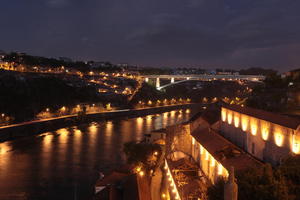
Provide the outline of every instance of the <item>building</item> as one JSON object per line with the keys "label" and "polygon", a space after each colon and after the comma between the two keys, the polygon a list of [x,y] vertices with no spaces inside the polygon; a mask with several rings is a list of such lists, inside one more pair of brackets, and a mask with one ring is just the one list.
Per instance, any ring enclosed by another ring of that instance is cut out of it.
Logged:
{"label": "building", "polygon": [[151,200],[151,196],[149,184],[148,180],[145,176],[141,176],[136,174],[132,174],[129,169],[124,169],[128,167],[126,166],[117,170],[113,170],[103,177],[98,180],[95,185],[95,195],[94,200],[127,200],[131,199],[138,200]]}
{"label": "building", "polygon": [[263,161],[272,163],[274,165],[279,163],[284,158],[291,154],[300,154],[300,121],[299,119],[273,113],[247,107],[243,107],[235,105],[222,105],[220,133],[226,138],[244,150],[258,159]]}
{"label": "building", "polygon": [[[180,184],[176,184],[176,177],[174,173],[177,169],[172,168],[172,163],[184,158],[193,162],[198,168],[198,174],[196,178],[200,181],[202,186],[205,185],[208,187],[212,184],[216,183],[219,178],[224,178],[226,181],[230,175],[231,168],[233,167],[235,171],[240,172],[250,169],[262,167],[264,163],[252,156],[236,145],[222,136],[220,132],[222,126],[220,118],[220,111],[222,110],[217,108],[213,110],[208,109],[204,113],[200,113],[196,115],[188,122],[178,125],[168,127],[166,131],[166,165],[167,171],[166,175],[170,181],[170,191],[174,191],[175,199],[188,199],[189,197],[185,195],[185,189]],[[193,184],[193,182],[187,184]]]}

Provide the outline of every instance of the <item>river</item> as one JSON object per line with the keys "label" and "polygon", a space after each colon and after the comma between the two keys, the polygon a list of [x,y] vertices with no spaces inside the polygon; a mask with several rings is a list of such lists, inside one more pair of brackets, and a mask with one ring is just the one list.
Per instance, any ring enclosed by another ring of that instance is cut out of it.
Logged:
{"label": "river", "polygon": [[0,143],[0,200],[40,199],[47,200],[73,199],[82,200],[92,199],[93,185],[96,179],[98,171],[107,171],[118,167],[126,162],[125,155],[122,153],[123,143],[134,140],[142,140],[145,134],[153,130],[161,128],[188,120],[194,114],[189,110],[182,110],[180,111],[174,111],[137,118],[119,119],[109,121],[95,122],[89,124],[65,128],[54,131],[2,143]]}

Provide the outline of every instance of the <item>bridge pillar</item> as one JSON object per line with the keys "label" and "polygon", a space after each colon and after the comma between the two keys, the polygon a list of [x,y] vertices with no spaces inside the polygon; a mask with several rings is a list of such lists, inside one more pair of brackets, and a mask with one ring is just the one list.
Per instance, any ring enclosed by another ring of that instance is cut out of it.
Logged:
{"label": "bridge pillar", "polygon": [[160,79],[158,78],[156,78],[156,88],[159,88],[160,86]]}
{"label": "bridge pillar", "polygon": [[149,78],[145,78],[145,82],[148,83],[149,82]]}
{"label": "bridge pillar", "polygon": [[171,78],[171,83],[174,83],[175,81],[174,77]]}

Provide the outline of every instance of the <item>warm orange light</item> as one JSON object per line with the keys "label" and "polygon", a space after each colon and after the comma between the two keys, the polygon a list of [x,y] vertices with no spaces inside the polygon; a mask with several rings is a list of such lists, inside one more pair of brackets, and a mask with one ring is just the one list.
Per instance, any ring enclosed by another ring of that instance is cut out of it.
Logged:
{"label": "warm orange light", "polygon": [[283,144],[283,135],[281,133],[277,132],[274,134],[275,140],[275,142],[277,146],[281,147]]}
{"label": "warm orange light", "polygon": [[136,169],[136,172],[140,172],[141,171],[141,167],[136,167],[135,171]]}
{"label": "warm orange light", "polygon": [[242,129],[243,131],[247,131],[248,125],[248,120],[249,122],[248,117],[249,116],[242,115],[241,119],[242,117]]}
{"label": "warm orange light", "polygon": [[262,139],[266,141],[267,140],[268,140],[270,125],[266,122],[261,122],[261,129]]}
{"label": "warm orange light", "polygon": [[96,133],[98,129],[97,125],[94,123],[92,123],[89,127],[89,131],[92,133]]}
{"label": "warm orange light", "polygon": [[206,153],[205,156],[205,160],[209,160],[209,155],[208,151],[204,152]]}
{"label": "warm orange light", "polygon": [[221,114],[222,116],[222,121],[225,122],[226,120],[226,109],[222,108]]}
{"label": "warm orange light", "polygon": [[171,111],[171,117],[174,117],[176,112],[177,111]]}
{"label": "warm orange light", "polygon": [[202,145],[200,145],[200,154],[202,155],[204,152],[204,147],[203,149]]}
{"label": "warm orange light", "polygon": [[227,116],[228,122],[228,124],[232,124],[232,112],[228,112]]}
{"label": "warm orange light", "polygon": [[62,112],[66,111],[66,107],[64,106],[60,109]]}
{"label": "warm orange light", "polygon": [[219,162],[218,164],[218,175],[222,175],[223,171],[223,167]]}
{"label": "warm orange light", "polygon": [[300,153],[300,142],[296,137],[294,134],[292,140],[293,141],[292,144],[292,149],[293,153],[298,154]]}
{"label": "warm orange light", "polygon": [[210,162],[211,160],[210,165],[212,167],[216,166],[215,165],[215,160],[212,156]]}
{"label": "warm orange light", "polygon": [[144,176],[144,172],[142,171],[140,171],[139,174],[141,177]]}
{"label": "warm orange light", "polygon": [[239,127],[239,123],[240,119],[238,115],[236,113],[234,116],[234,125],[237,129]]}
{"label": "warm orange light", "polygon": [[252,135],[256,135],[257,133],[258,126],[257,121],[256,119],[252,118],[250,124],[251,131]]}
{"label": "warm orange light", "polygon": [[143,122],[143,118],[142,117],[138,117],[137,119],[138,123],[142,123]]}

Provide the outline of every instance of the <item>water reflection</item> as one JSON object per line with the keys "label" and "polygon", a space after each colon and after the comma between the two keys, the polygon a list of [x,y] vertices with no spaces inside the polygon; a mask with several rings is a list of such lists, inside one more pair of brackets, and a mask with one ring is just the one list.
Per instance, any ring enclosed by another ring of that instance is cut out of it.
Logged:
{"label": "water reflection", "polygon": [[182,112],[176,111],[136,118],[93,123],[74,127],[69,127],[46,133],[39,135],[8,142],[0,143],[0,199],[6,200],[27,199],[74,199],[75,193],[77,199],[88,199],[92,194],[92,188],[98,170],[106,171],[125,163],[125,158],[122,152],[123,143],[133,140],[142,140],[144,135],[155,129],[160,129],[173,124],[188,120],[191,115],[189,111],[182,110]]}

